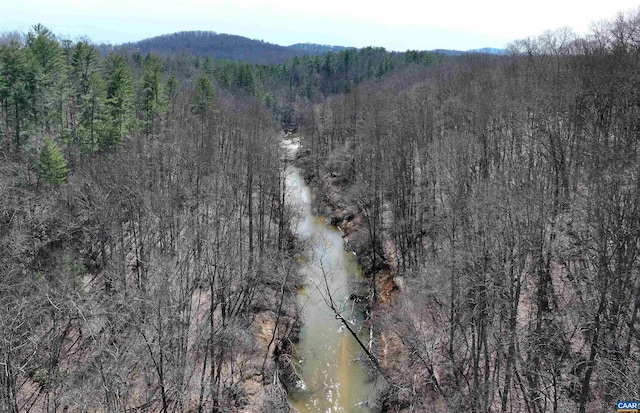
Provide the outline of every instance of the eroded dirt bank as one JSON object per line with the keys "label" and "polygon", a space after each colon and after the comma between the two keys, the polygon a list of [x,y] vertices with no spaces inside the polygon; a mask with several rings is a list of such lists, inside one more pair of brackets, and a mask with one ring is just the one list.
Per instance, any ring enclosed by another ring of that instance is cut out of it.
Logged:
{"label": "eroded dirt bank", "polygon": [[[315,207],[318,212],[326,216],[330,223],[342,231],[347,250],[355,254],[362,269],[362,283],[359,290],[351,298],[365,303],[371,335],[368,345],[376,355],[383,369],[389,372],[392,379],[396,375],[414,374],[411,368],[410,349],[394,330],[394,318],[400,316],[399,301],[402,296],[403,280],[395,264],[394,245],[384,229],[393,223],[383,218],[383,229],[376,234],[376,240],[372,241],[372,231],[367,213],[359,204],[358,191],[348,171],[339,163],[325,160],[318,164],[303,147],[296,160],[296,165],[306,173],[305,177],[315,194]],[[392,383],[383,388],[378,397],[378,410],[398,412],[409,411],[412,389],[404,389]],[[431,387],[432,383],[427,378],[422,385]],[[434,390],[434,407],[438,405],[437,396]]]}

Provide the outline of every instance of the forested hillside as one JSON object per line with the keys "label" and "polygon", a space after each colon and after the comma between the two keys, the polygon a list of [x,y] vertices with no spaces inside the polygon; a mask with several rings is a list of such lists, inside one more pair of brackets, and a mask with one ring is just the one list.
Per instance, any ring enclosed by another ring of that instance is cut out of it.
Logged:
{"label": "forested hillside", "polygon": [[498,59],[472,55],[425,72],[419,81],[401,72],[378,82],[364,82],[345,95],[326,100],[309,111],[302,132],[310,153],[309,168],[325,189],[325,202],[362,222],[364,234],[357,252],[369,275],[382,278],[372,285],[371,297],[380,292],[390,268],[397,276],[394,284],[401,289],[392,305],[374,304],[374,319],[380,329],[375,349],[394,382],[387,395],[383,411],[560,412],[596,412],[612,410],[615,401],[640,398],[639,310],[640,304],[640,161],[638,157],[640,126],[640,13],[608,22],[589,38],[579,38],[564,29],[514,43],[510,56]]}
{"label": "forested hillside", "polygon": [[181,52],[158,55],[120,47],[101,54],[91,42],[65,40],[38,24],[26,35],[0,35],[0,412],[108,411],[288,411],[286,363],[297,338],[298,243],[290,231],[291,213],[285,205],[285,179],[281,149],[282,130],[297,132],[303,143],[298,160],[333,221],[341,224],[362,265],[368,291],[352,299],[366,302],[374,332],[369,345],[387,384],[379,385],[377,411],[607,412],[618,399],[640,399],[640,270],[640,161],[637,154],[640,129],[640,12],[601,25],[585,39],[563,29],[514,43],[505,56],[477,54],[455,56],[415,51],[396,53],[379,48],[345,49],[269,65],[214,59]]}
{"label": "forested hillside", "polygon": [[0,46],[0,194],[0,412],[53,411],[224,411],[249,405],[251,411],[262,411],[270,401],[279,402],[277,385],[268,396],[261,383],[273,384],[274,365],[272,355],[294,326],[295,311],[286,297],[294,287],[287,214],[282,203],[282,175],[275,124],[267,110],[253,99],[220,94],[204,74],[184,83],[167,74],[161,58],[149,55],[137,62],[117,53],[101,58],[90,44],[61,42],[43,26],[36,26],[24,40],[5,39]]}
{"label": "forested hillside", "polygon": [[2,200],[0,204],[1,337],[0,402],[3,412],[77,410],[121,411],[131,409],[177,411],[190,409],[220,411],[244,408],[257,412],[286,405],[275,369],[279,354],[288,355],[298,322],[294,293],[297,284],[293,260],[296,248],[289,230],[290,214],[284,206],[284,177],[279,146],[282,127],[294,129],[312,102],[351,88],[366,78],[377,79],[399,67],[424,67],[433,60],[427,53],[390,54],[382,49],[346,50],[270,66],[210,59],[183,53],[161,56],[118,48],[107,53],[88,42],[62,39],[40,24],[24,36],[8,34],[0,39],[0,140]]}
{"label": "forested hillside", "polygon": [[40,24],[25,35],[4,35],[0,40],[0,185],[2,197],[0,204],[0,338],[0,404],[2,412],[75,410],[120,411],[132,409],[155,411],[207,410],[226,411],[245,408],[251,411],[280,410],[286,404],[275,363],[289,354],[298,324],[294,290],[299,283],[292,258],[296,253],[284,200],[284,175],[279,147],[281,128],[294,129],[312,103],[332,94],[347,91],[365,79],[377,79],[402,68],[424,69],[439,59],[427,53],[389,54],[383,49],[348,50],[292,60],[275,66],[216,60],[182,53],[162,56],[124,49],[100,50],[89,42],[62,39]]}
{"label": "forested hillside", "polygon": [[169,34],[155,37],[124,45],[124,47],[138,49],[142,54],[152,53],[166,55],[184,53],[194,56],[228,60],[239,60],[247,63],[262,64],[279,64],[301,55],[308,54],[321,54],[330,50],[315,51],[310,49],[290,48],[240,36],[204,31],[192,31]]}
{"label": "forested hillside", "polygon": [[321,55],[330,52],[338,52],[343,50],[348,49],[348,47],[340,46],[334,46],[322,45],[310,43],[297,43],[289,46],[287,48],[299,50],[306,52],[309,54],[316,54]]}

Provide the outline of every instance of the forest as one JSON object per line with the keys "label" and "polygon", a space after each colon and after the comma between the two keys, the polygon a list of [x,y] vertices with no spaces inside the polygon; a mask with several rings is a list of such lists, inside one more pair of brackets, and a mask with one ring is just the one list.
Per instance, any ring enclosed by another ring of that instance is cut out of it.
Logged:
{"label": "forest", "polygon": [[506,55],[468,54],[453,56],[419,51],[389,52],[381,48],[348,49],[298,57],[276,65],[229,61],[183,53],[156,55],[129,48],[102,48],[86,40],[63,40],[38,23],[27,34],[5,33],[0,40],[0,413],[78,411],[288,412],[286,363],[300,326],[296,298],[299,243],[291,231],[292,212],[285,203],[285,178],[280,144],[285,133],[299,136],[303,149],[297,161],[329,219],[343,228],[362,266],[367,311],[374,333],[371,349],[384,380],[373,412],[597,412],[613,410],[616,400],[640,400],[640,158],[640,10],[597,25],[586,38],[562,28],[512,43]]}
{"label": "forest", "polygon": [[[163,55],[179,54],[183,53],[193,56],[206,56],[213,58],[259,64],[276,64],[284,62],[305,54],[295,47],[286,47],[249,39],[241,36],[199,31],[189,31],[170,34],[143,40],[133,43],[122,45],[122,47],[137,50],[144,54],[151,53]],[[320,52],[312,54],[323,54]]]}

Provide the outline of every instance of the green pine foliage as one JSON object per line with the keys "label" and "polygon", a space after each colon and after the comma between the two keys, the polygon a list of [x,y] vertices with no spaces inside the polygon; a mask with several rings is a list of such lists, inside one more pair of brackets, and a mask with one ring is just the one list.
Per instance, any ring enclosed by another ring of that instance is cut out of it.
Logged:
{"label": "green pine foliage", "polygon": [[64,182],[69,171],[68,168],[67,163],[55,142],[50,139],[45,138],[37,156],[38,174],[41,181],[49,185],[54,186],[58,185]]}
{"label": "green pine foliage", "polygon": [[107,57],[105,64],[106,84],[107,132],[105,140],[103,141],[100,150],[107,152],[114,151],[118,149],[123,139],[132,131],[134,123],[132,113],[133,85],[130,69],[124,56],[115,54]]}
{"label": "green pine foliage", "polygon": [[29,81],[33,76],[24,48],[13,38],[0,46],[0,76],[4,80],[0,87],[0,101],[3,121],[3,138],[6,144],[12,143],[16,147],[20,147],[22,143],[22,132],[29,122],[30,104],[32,95]]}
{"label": "green pine foliage", "polygon": [[148,54],[145,58],[143,65],[145,69],[142,81],[141,100],[141,105],[142,119],[145,133],[149,137],[153,137],[158,129],[159,118],[165,111],[167,104],[164,93],[162,60],[157,56]]}
{"label": "green pine foliage", "polygon": [[212,103],[214,98],[214,91],[208,79],[204,76],[200,76],[195,82],[194,93],[192,100],[192,105],[196,113],[201,115],[205,113]]}

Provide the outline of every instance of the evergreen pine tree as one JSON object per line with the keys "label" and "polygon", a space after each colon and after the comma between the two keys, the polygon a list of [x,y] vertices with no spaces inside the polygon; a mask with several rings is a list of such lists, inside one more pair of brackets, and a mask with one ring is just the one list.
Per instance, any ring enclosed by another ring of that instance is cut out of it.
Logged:
{"label": "evergreen pine tree", "polygon": [[67,163],[56,144],[51,140],[45,138],[42,146],[39,151],[37,160],[38,164],[38,173],[41,180],[50,185],[58,185],[64,181],[68,172]]}

